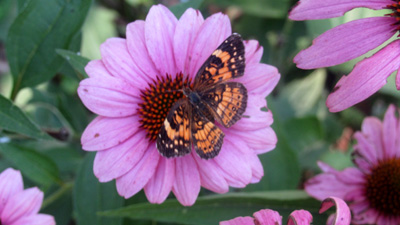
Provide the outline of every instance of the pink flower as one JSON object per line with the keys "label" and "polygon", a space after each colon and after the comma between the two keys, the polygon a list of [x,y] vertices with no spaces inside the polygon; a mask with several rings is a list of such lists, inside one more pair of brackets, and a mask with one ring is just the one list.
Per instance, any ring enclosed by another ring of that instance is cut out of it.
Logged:
{"label": "pink flower", "polygon": [[[337,0],[333,1],[317,0],[300,0],[298,4],[290,13],[289,18],[293,20],[308,20],[323,19],[341,16],[346,12],[354,8],[360,7],[364,7],[376,10],[385,9],[391,9],[393,12],[389,14],[382,13],[382,17],[375,17],[360,19],[343,24],[325,32],[314,40],[312,46],[300,52],[294,59],[298,67],[304,69],[312,69],[337,65],[358,57],[379,46],[392,37],[400,28],[400,5],[399,0]],[[357,63],[351,73],[347,76],[343,76],[336,85],[333,92],[328,97],[326,104],[331,112],[336,112],[341,111],[358,103],[364,100],[376,92],[386,84],[386,80],[392,72],[396,71],[400,66],[400,40],[395,40],[372,56]],[[397,89],[400,89],[400,76],[398,71],[396,78],[396,83]]]}
{"label": "pink flower", "polygon": [[[160,101],[176,101],[181,93],[172,93],[156,94],[156,90],[166,86],[182,85],[182,74],[193,80],[200,67],[211,54],[231,33],[231,25],[227,16],[220,13],[215,14],[204,20],[199,11],[188,8],[179,20],[164,6],[158,5],[151,8],[145,21],[136,21],[127,25],[126,38],[109,38],[101,47],[102,60],[92,60],[85,68],[90,78],[81,81],[78,93],[85,106],[99,116],[90,123],[82,135],[82,148],[87,151],[97,151],[94,163],[94,173],[101,183],[116,179],[117,192],[127,199],[143,189],[150,203],[162,203],[172,190],[178,200],[184,205],[192,205],[197,198],[201,186],[217,193],[227,193],[230,186],[240,188],[259,181],[263,175],[263,168],[257,155],[270,151],[274,148],[277,140],[274,132],[270,126],[273,121],[271,111],[260,111],[266,105],[265,96],[269,94],[278,82],[280,75],[275,67],[259,63],[264,49],[254,40],[244,41],[246,65],[244,76],[236,80],[243,83],[248,91],[248,102],[245,116],[229,129],[220,127],[225,134],[221,151],[215,158],[207,160],[201,159],[192,148],[191,153],[182,157],[168,158],[161,156],[156,147],[155,140],[167,114],[149,123],[143,123],[140,112],[146,111],[169,112],[169,107],[154,108],[151,104],[144,104],[145,99],[141,98],[143,91],[149,95],[158,96]],[[173,99],[162,99],[167,95]]]}
{"label": "pink flower", "polygon": [[36,187],[30,188],[24,190],[22,177],[20,172],[10,168],[0,173],[0,225],[55,225],[54,217],[44,214],[38,214],[42,204],[43,198],[43,193]]}
{"label": "pink flower", "polygon": [[[224,221],[220,222],[220,225],[282,225],[282,216],[280,216],[278,212],[268,209],[264,209],[259,211],[258,211],[253,214],[254,218],[250,217],[238,217],[228,221]],[[319,213],[323,213],[330,208],[335,205],[337,210],[338,211],[328,219],[327,224],[332,225],[350,225],[351,216],[350,211],[346,203],[340,198],[332,197],[325,199],[322,203]],[[310,225],[312,221],[312,216],[309,211],[303,210],[296,210],[291,213],[287,222],[287,225]]]}
{"label": "pink flower", "polygon": [[351,203],[350,207],[353,213],[353,223],[360,224],[376,224],[381,225],[400,224],[400,125],[400,121],[395,115],[395,107],[391,104],[386,113],[383,122],[374,117],[366,118],[363,123],[361,132],[356,132],[354,136],[358,143],[354,147],[354,162],[356,167],[347,168],[342,171],[338,171],[321,162],[318,164],[324,173],[323,173],[311,179],[306,183],[305,188],[308,194],[318,199],[323,199],[329,196],[335,196],[343,199]]}

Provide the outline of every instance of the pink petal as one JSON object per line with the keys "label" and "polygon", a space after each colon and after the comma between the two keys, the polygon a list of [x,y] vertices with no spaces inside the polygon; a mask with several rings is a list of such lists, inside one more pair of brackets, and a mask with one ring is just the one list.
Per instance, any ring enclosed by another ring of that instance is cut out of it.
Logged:
{"label": "pink petal", "polygon": [[172,188],[173,184],[175,180],[175,159],[168,159],[164,157],[160,157],[160,160],[156,170],[153,176],[149,181],[144,188],[145,193],[149,202],[154,203],[160,204],[165,201],[169,194]]}
{"label": "pink petal", "polygon": [[[374,117],[369,117],[365,118],[362,124],[362,132],[369,141],[369,142],[372,146],[373,150],[370,150],[371,157],[371,161],[369,162],[376,163],[379,159],[383,159],[383,137],[382,139],[383,131],[383,126],[382,122],[378,119]],[[355,149],[363,155],[366,150],[365,149],[356,147],[358,148]]]}
{"label": "pink petal", "polygon": [[341,16],[346,12],[352,9],[360,7],[364,7],[372,9],[382,9],[386,6],[393,3],[389,0],[339,0],[331,1],[309,0],[300,0],[296,6],[292,10],[289,15],[289,18],[293,20],[310,20],[331,18]]}
{"label": "pink petal", "polygon": [[244,84],[248,91],[250,93],[265,97],[270,94],[270,93],[275,87],[280,79],[280,75],[276,67],[271,66],[266,64],[254,64],[252,65],[246,65],[245,73],[243,77],[236,79],[235,82],[240,82]]}
{"label": "pink petal", "polygon": [[244,40],[245,51],[246,69],[247,71],[247,66],[249,66],[253,64],[258,64],[260,61],[262,57],[263,53],[263,48],[259,43],[257,40]]}
{"label": "pink petal", "polygon": [[189,75],[193,77],[195,76],[202,65],[206,60],[219,45],[232,33],[229,17],[221,13],[216,13],[206,19],[200,28],[197,34],[198,34],[194,42],[195,43],[190,50],[188,54],[188,58],[190,58],[189,71]]}
{"label": "pink petal", "polygon": [[295,210],[290,214],[287,225],[310,225],[312,221],[313,217],[312,217],[311,213],[305,210]]}
{"label": "pink petal", "polygon": [[319,211],[319,213],[323,213],[324,212],[330,208],[335,205],[336,207],[336,217],[334,223],[336,225],[349,225],[351,221],[351,215],[350,210],[346,203],[341,199],[336,197],[329,197],[323,201],[321,207]]}
{"label": "pink petal", "polygon": [[396,149],[396,142],[398,139],[400,135],[397,131],[397,124],[398,126],[397,119],[395,113],[396,113],[396,109],[394,105],[390,105],[387,110],[384,117],[383,124],[383,131],[382,135],[384,146],[384,154],[386,159],[392,158],[395,157],[399,149]]}
{"label": "pink petal", "polygon": [[218,224],[221,225],[254,225],[254,219],[251,217],[237,217],[233,219],[228,221],[222,221]]}
{"label": "pink petal", "polygon": [[229,129],[224,133],[227,135],[234,135],[235,137],[246,141],[247,146],[252,149],[258,154],[262,154],[270,151],[274,149],[276,145],[277,141],[277,137],[274,131],[271,127],[265,127],[267,128],[263,128],[256,130],[245,131],[245,132],[235,129]]}
{"label": "pink petal", "polygon": [[21,191],[23,191],[23,183],[22,176],[20,172],[11,168],[8,168],[1,173],[0,174],[0,215],[3,210],[5,205],[8,201],[11,198]]}
{"label": "pink petal", "polygon": [[361,158],[365,160],[370,164],[372,164],[376,163],[377,157],[376,153],[376,149],[374,147],[374,143],[372,143],[360,132],[356,132],[354,136],[357,141],[357,143],[354,147],[356,155],[355,153],[355,157],[357,158]]}
{"label": "pink petal", "polygon": [[92,60],[86,65],[85,70],[89,77],[91,78],[112,77],[112,76],[106,68],[102,60]]}
{"label": "pink petal", "polygon": [[140,98],[140,91],[137,86],[132,86],[124,80],[113,77],[97,77],[95,78],[89,78],[81,81],[77,91],[80,98],[86,107],[93,112],[100,115],[110,117],[121,117],[133,115],[137,110],[139,106],[138,104],[143,101]]}
{"label": "pink petal", "polygon": [[154,64],[151,58],[147,49],[145,37],[144,32],[145,34],[145,22],[141,20],[137,20],[133,22],[128,24],[126,30],[126,41],[128,50],[131,56],[132,61],[141,72],[142,73],[138,73],[143,79],[150,83],[151,79],[158,75],[165,75],[159,73]]}
{"label": "pink petal", "polygon": [[352,222],[356,224],[376,224],[377,219],[379,215],[379,214],[376,210],[371,208],[359,214],[355,214],[354,213]]}
{"label": "pink petal", "polygon": [[56,223],[53,216],[48,215],[44,214],[35,214],[37,215],[32,215],[23,217],[12,223],[12,225],[29,225],[55,225]]}
{"label": "pink petal", "polygon": [[312,69],[337,65],[358,57],[377,47],[393,36],[396,31],[393,26],[394,19],[390,17],[372,17],[352,21],[338,26],[325,32],[314,40],[312,46],[300,52],[294,59],[294,61],[297,65],[297,67],[304,69]]}
{"label": "pink petal", "polygon": [[93,170],[96,177],[98,178],[100,182],[107,182],[119,177],[123,175],[132,169],[140,160],[143,157],[144,153],[148,148],[148,144],[149,142],[144,131],[139,131],[122,143],[111,148],[106,150],[97,152],[94,162]]}
{"label": "pink petal", "polygon": [[0,221],[4,224],[11,224],[15,221],[22,217],[32,215],[38,213],[41,207],[43,199],[43,193],[38,188],[34,187],[22,191],[13,195],[5,205],[3,210],[0,216]]}
{"label": "pink petal", "polygon": [[247,107],[243,117],[229,129],[234,129],[242,131],[257,130],[268,127],[272,124],[273,120],[272,113],[270,110],[266,111],[263,111],[262,108],[267,108],[266,103],[265,96],[253,95],[249,95],[248,100]]}
{"label": "pink petal", "polygon": [[178,22],[175,32],[174,37],[174,52],[177,69],[185,75],[187,75],[189,71],[189,66],[191,59],[188,55],[192,46],[195,45],[194,39],[195,39],[200,28],[204,21],[201,13],[197,10],[190,8],[185,11],[185,13],[181,17]]}
{"label": "pink petal", "polygon": [[87,151],[95,151],[104,150],[117,145],[121,143],[134,134],[138,131],[140,126],[139,117],[135,116],[119,118],[110,118],[98,116],[88,125],[83,133],[81,138],[82,148]]}
{"label": "pink petal", "polygon": [[397,70],[400,63],[400,41],[396,40],[369,58],[365,59],[358,63],[356,65],[351,73],[347,76],[343,76],[339,81],[335,87],[335,91],[329,95],[326,104],[331,112],[338,112],[364,100],[376,92],[386,84],[386,79],[393,71]]}
{"label": "pink petal", "polygon": [[398,69],[397,72],[395,82],[397,90],[400,90],[400,69]]}
{"label": "pink petal", "polygon": [[353,214],[359,214],[367,210],[370,206],[370,204],[368,200],[366,199],[363,200],[359,202],[356,202],[352,203],[350,207],[351,207],[351,212],[352,210]]}
{"label": "pink petal", "polygon": [[[127,81],[136,87],[140,87],[146,84],[143,78],[142,73],[138,66],[134,63],[131,56],[128,51],[128,48],[126,40],[121,38],[111,38],[106,40],[100,47],[101,54],[102,56],[102,60],[105,66],[112,75]],[[134,57],[139,57],[135,55]]]}
{"label": "pink petal", "polygon": [[178,72],[176,68],[175,63],[173,47],[173,39],[176,26],[177,20],[173,14],[163,5],[159,4],[151,7],[148,14],[146,18],[145,31],[146,44],[149,54],[153,61],[155,66],[158,70],[160,75],[164,76],[166,74],[174,75]]}
{"label": "pink petal", "polygon": [[206,160],[202,159],[196,154],[195,153],[194,158],[198,166],[199,172],[200,173],[201,185],[202,186],[207,189],[220,194],[225,193],[229,191],[229,186],[222,173],[221,173],[217,163],[212,160]]}
{"label": "pink petal", "polygon": [[153,175],[155,171],[159,161],[160,155],[154,146],[149,146],[142,158],[134,167],[133,169],[121,177],[116,179],[116,184],[118,193],[125,198],[129,198],[134,195],[142,189],[148,182]]}
{"label": "pink petal", "polygon": [[[173,192],[180,203],[185,206],[190,206],[194,204],[200,191],[200,177],[198,169],[195,161],[194,160],[192,155],[187,155],[189,156],[181,157],[176,159],[175,182],[173,186]],[[191,153],[194,154],[196,153]]]}
{"label": "pink petal", "polygon": [[254,218],[255,218],[256,224],[271,225],[281,225],[282,223],[282,216],[279,215],[279,213],[273,210],[268,209],[265,209],[258,211],[253,214]]}

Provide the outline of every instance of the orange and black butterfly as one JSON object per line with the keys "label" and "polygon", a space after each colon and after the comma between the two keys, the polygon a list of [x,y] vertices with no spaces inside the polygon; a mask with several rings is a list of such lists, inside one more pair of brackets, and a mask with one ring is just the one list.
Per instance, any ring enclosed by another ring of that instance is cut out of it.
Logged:
{"label": "orange and black butterfly", "polygon": [[201,158],[208,159],[217,156],[222,147],[224,136],[223,132],[219,127],[215,125],[215,121],[228,128],[237,122],[246,110],[247,102],[247,90],[243,84],[236,82],[230,82],[230,80],[243,76],[245,68],[244,44],[239,34],[232,34],[215,50],[202,66],[198,72],[192,85],[184,85],[182,91],[186,97],[177,101],[171,108],[161,128],[156,141],[158,150],[164,157],[174,157],[183,156],[190,153],[193,144],[195,151]]}

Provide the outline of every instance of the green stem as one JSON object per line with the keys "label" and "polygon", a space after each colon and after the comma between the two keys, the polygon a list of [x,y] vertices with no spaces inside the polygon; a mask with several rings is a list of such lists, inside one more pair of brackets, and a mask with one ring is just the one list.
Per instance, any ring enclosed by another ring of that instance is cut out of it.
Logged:
{"label": "green stem", "polygon": [[51,204],[57,200],[72,189],[74,183],[72,182],[67,182],[69,183],[64,183],[59,190],[58,190],[51,195],[49,196],[43,201],[42,208],[44,208]]}

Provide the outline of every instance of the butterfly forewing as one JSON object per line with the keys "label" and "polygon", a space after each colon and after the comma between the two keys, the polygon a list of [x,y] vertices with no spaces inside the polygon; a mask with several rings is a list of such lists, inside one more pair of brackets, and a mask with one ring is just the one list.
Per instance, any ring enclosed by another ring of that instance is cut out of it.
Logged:
{"label": "butterfly forewing", "polygon": [[203,93],[201,97],[202,101],[206,103],[211,109],[213,111],[217,121],[226,127],[230,127],[238,121],[246,110],[247,102],[247,90],[243,84],[236,82],[229,82],[216,85],[215,87],[208,90]]}
{"label": "butterfly forewing", "polygon": [[160,130],[159,134],[157,138],[157,149],[163,156],[168,157],[173,157],[182,156],[190,153],[191,149],[190,115],[192,108],[187,99],[181,99],[174,104],[170,110]]}
{"label": "butterfly forewing", "polygon": [[192,139],[195,151],[201,158],[208,159],[215,157],[219,152],[221,150],[224,136],[225,136],[221,129],[217,127],[214,123],[210,122],[205,116],[200,114],[199,111],[193,108],[192,115],[192,122],[191,127],[192,135]]}
{"label": "butterfly forewing", "polygon": [[225,40],[212,54],[205,62],[200,69],[196,76],[193,89],[196,90],[201,90],[206,89],[212,86],[225,81],[243,76],[245,68],[245,52],[243,42],[241,37],[237,34],[233,34]]}

